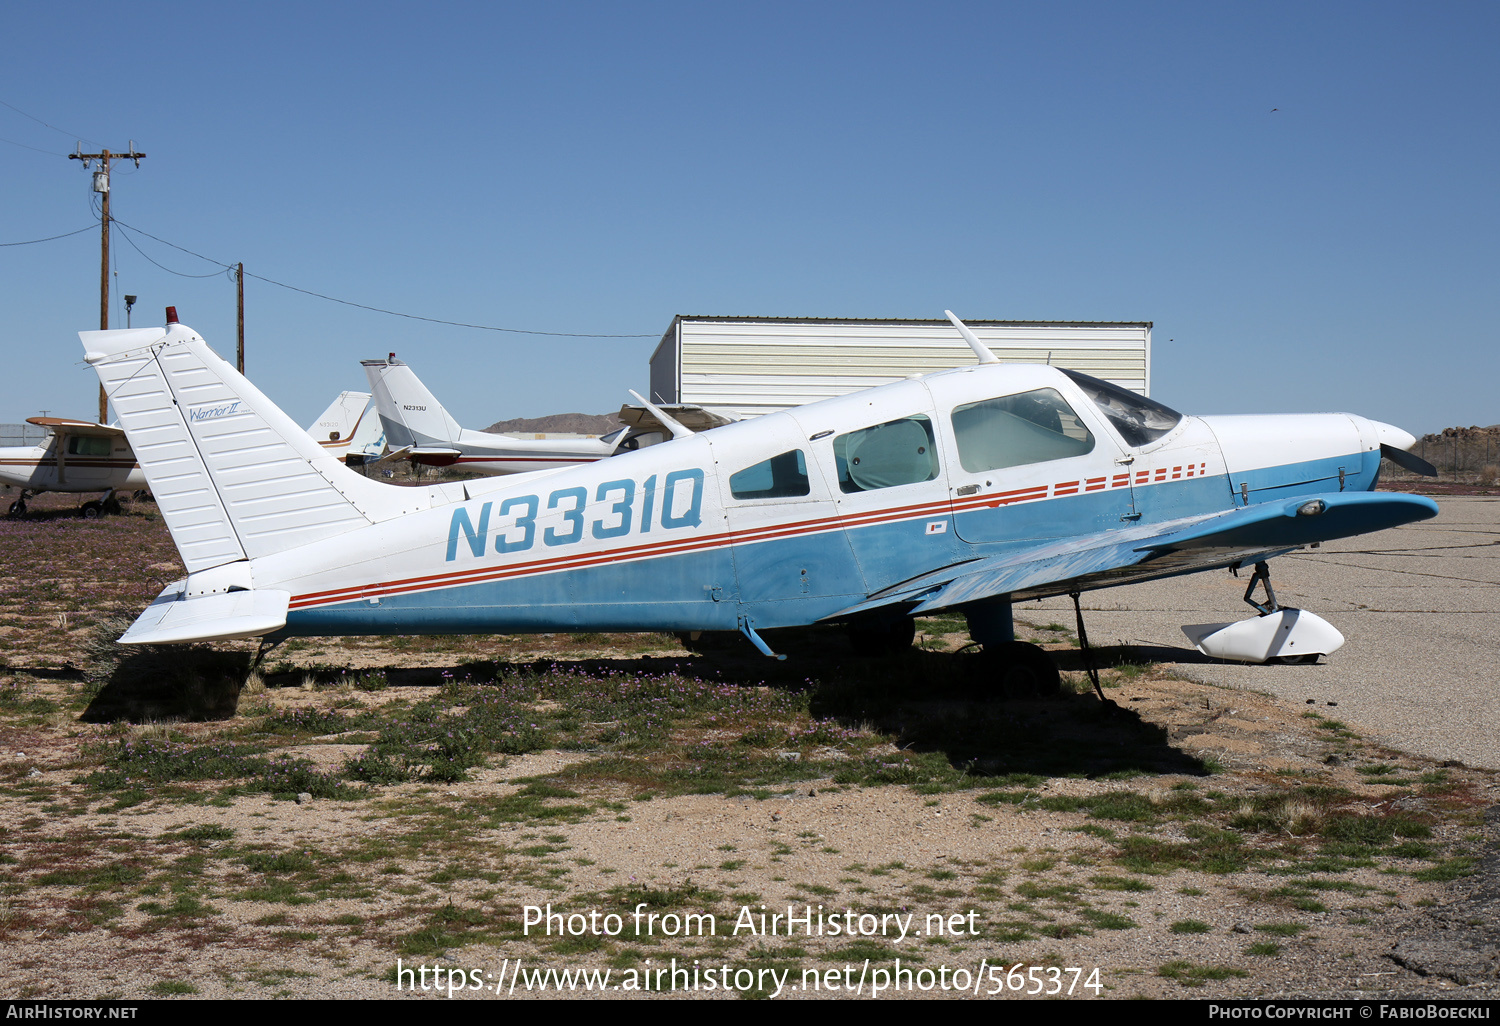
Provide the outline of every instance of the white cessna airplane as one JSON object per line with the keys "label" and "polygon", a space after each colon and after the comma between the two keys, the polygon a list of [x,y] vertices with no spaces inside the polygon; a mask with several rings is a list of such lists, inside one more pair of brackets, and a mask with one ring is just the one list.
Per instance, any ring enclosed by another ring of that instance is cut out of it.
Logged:
{"label": "white cessna airplane", "polygon": [[141,462],[189,575],[165,589],[120,640],[126,643],[173,643],[262,636],[614,630],[675,631],[739,630],[769,655],[761,629],[845,621],[883,638],[910,631],[910,617],[946,609],[961,610],[1007,680],[1057,680],[1045,652],[1012,640],[1011,602],[1211,569],[1254,565],[1268,592],[1267,615],[1227,627],[1230,649],[1265,642],[1252,659],[1330,651],[1318,617],[1274,605],[1262,561],[1297,548],[1432,517],[1438,508],[1426,497],[1373,492],[1382,454],[1405,458],[1411,434],[1353,415],[1190,417],[1086,375],[1041,366],[1003,365],[954,317],[979,359],[977,365],[930,374],[695,434],[656,409],[672,440],[583,466],[418,488],[390,488],[348,471],[185,326],[79,333]]}
{"label": "white cessna airplane", "polygon": [[65,418],[33,417],[26,422],[48,429],[49,435],[36,445],[0,449],[0,485],[21,489],[19,497],[10,503],[7,511],[12,517],[26,514],[28,499],[44,492],[79,493],[101,492],[100,498],[85,502],[79,513],[89,519],[120,511],[116,491],[146,488],[146,480],[121,427]]}
{"label": "white cessna airplane", "polygon": [[[620,418],[625,426],[598,438],[564,439],[525,439],[461,427],[408,366],[391,354],[385,360],[362,360],[390,450],[383,460],[406,459],[429,466],[452,467],[494,476],[579,466],[665,440],[671,432],[643,407],[622,407]],[[698,430],[729,423],[729,420],[695,407],[667,407],[672,417]]]}

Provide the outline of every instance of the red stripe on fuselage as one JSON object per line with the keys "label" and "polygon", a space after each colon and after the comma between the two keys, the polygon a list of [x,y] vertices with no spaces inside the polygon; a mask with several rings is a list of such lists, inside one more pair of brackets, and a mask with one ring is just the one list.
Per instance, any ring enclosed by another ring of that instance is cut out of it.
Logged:
{"label": "red stripe on fuselage", "polygon": [[[721,532],[674,540],[656,541],[603,551],[558,556],[499,566],[476,567],[374,584],[357,585],[294,596],[288,607],[298,609],[487,582],[716,548],[726,544],[747,544],[786,538],[978,510],[1047,499],[1050,492],[1063,497],[1078,494],[1080,481],[1043,485],[969,497],[964,500],[943,500],[897,506],[858,514],[840,514],[783,524]],[[1104,488],[1105,477],[1088,480],[1088,492]],[[1115,475],[1113,487],[1129,486],[1129,474]],[[1152,471],[1139,471],[1138,476],[1144,480]],[[1165,467],[1157,472],[1159,479],[1166,475]]]}

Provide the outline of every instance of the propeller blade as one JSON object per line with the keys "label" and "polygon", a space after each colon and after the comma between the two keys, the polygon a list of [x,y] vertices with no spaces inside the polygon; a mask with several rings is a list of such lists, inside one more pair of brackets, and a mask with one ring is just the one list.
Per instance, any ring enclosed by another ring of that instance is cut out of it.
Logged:
{"label": "propeller blade", "polygon": [[1407,470],[1423,476],[1436,477],[1438,472],[1430,463],[1412,453],[1397,448],[1388,444],[1382,443],[1380,447],[1382,457],[1389,460]]}

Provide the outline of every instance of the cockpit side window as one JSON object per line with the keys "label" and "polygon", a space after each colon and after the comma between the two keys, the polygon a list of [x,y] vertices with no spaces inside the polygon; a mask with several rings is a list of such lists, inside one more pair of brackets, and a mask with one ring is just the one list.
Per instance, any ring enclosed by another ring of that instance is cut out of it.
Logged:
{"label": "cockpit side window", "polygon": [[69,455],[108,456],[111,452],[111,442],[108,437],[69,435],[66,450]]}
{"label": "cockpit side window", "polygon": [[1083,455],[1094,449],[1095,438],[1059,393],[1049,387],[1032,391],[959,406],[953,412],[952,419],[961,465],[966,472],[977,473]]}
{"label": "cockpit side window", "polygon": [[807,496],[810,492],[810,485],[804,453],[800,450],[793,450],[765,460],[730,476],[731,495],[736,499],[747,500]]}
{"label": "cockpit side window", "polygon": [[924,415],[915,415],[837,436],[833,446],[841,492],[852,493],[933,480],[940,473],[931,421]]}
{"label": "cockpit side window", "polygon": [[1097,406],[1129,446],[1138,448],[1150,444],[1173,430],[1183,418],[1180,413],[1129,390],[1081,373],[1064,369],[1063,373],[1073,380]]}

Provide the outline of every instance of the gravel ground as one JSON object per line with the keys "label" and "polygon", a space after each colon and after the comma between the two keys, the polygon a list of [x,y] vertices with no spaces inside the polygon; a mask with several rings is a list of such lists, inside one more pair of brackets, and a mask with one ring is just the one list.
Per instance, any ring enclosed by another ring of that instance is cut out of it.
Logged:
{"label": "gravel ground", "polygon": [[[987,973],[992,965],[1096,968],[1105,997],[1496,997],[1495,821],[1449,812],[1437,817],[1432,838],[1483,859],[1476,874],[1450,882],[1415,879],[1424,861],[1385,858],[1337,872],[1276,875],[1286,860],[1237,872],[1133,872],[1120,866],[1109,843],[1087,827],[1124,831],[1125,825],[1072,812],[981,801],[983,789],[926,795],[906,787],[841,787],[816,779],[768,798],[692,795],[639,801],[568,821],[502,823],[471,836],[459,862],[474,875],[456,880],[452,852],[347,863],[349,882],[295,896],[261,893],[238,861],[213,858],[213,848],[249,839],[266,852],[353,852],[386,838],[395,852],[425,809],[461,816],[542,776],[561,780],[580,755],[551,751],[513,758],[453,785],[402,784],[361,803],[243,796],[221,804],[154,800],[116,810],[84,800],[77,784],[80,745],[96,729],[67,725],[0,731],[10,786],[0,793],[8,893],[0,993],[30,997],[395,997],[394,964],[474,969],[488,986],[519,958],[528,969],[629,968],[692,964],[790,971],[789,985],[803,985],[803,971],[850,970],[849,985],[867,965]],[[1154,676],[1111,688],[1110,698],[1169,730],[1173,747],[1223,766],[1210,780],[1170,774],[1119,782],[1054,777],[1034,789],[1043,799],[1130,790],[1162,802],[1182,784],[1252,798],[1275,784],[1274,773],[1316,772],[1321,783],[1348,788],[1371,813],[1389,805],[1393,791],[1356,771],[1361,764],[1399,764],[1403,775],[1434,771],[1433,764],[1344,739],[1332,746],[1327,731],[1269,698]],[[783,912],[911,914],[904,940],[895,919],[859,945],[840,937],[732,932],[743,910]],[[630,894],[676,889],[688,895],[674,911],[716,914],[714,939],[633,935]],[[565,914],[618,911],[624,918],[621,936],[521,935],[528,904]],[[1446,772],[1464,806],[1494,805],[1497,785],[1491,774],[1449,766]],[[445,909],[462,911],[461,926],[425,945],[411,943]],[[333,765],[352,750],[330,740],[296,749]],[[1170,820],[1145,828],[1163,843],[1188,841],[1183,821]],[[163,912],[177,891],[198,895],[209,911]],[[90,881],[44,882],[60,866],[96,874]],[[151,867],[123,882],[97,876],[118,865]],[[173,841],[205,826],[234,841]],[[952,935],[930,936],[930,914],[957,928]],[[1326,888],[1276,893],[1290,882]],[[1411,809],[1436,806],[1406,791]],[[1326,764],[1331,746],[1344,753],[1337,767]]]}
{"label": "gravel ground", "polygon": [[[251,686],[202,722],[169,722],[171,712],[125,714],[124,726],[93,722],[82,707],[89,619],[99,607],[139,604],[134,592],[111,592],[110,569],[82,560],[88,580],[60,575],[38,599],[35,567],[18,573],[16,556],[0,614],[0,937],[0,994],[33,998],[434,998],[435,965],[462,999],[494,998],[517,970],[609,969],[608,997],[830,996],[888,980],[901,962],[920,997],[958,996],[936,981],[988,991],[1037,967],[1038,987],[1109,998],[1310,997],[1494,998],[1500,995],[1496,776],[1438,751],[1399,751],[1387,727],[1350,714],[1339,656],[1318,668],[1320,685],[1280,697],[1183,676],[1168,663],[1106,672],[1107,695],[1123,712],[1101,720],[1092,694],[1006,705],[937,697],[912,701],[900,715],[955,722],[1000,715],[1080,748],[1080,771],[1012,779],[976,759],[965,787],[839,783],[833,773],[747,794],[663,794],[630,779],[577,776],[590,754],[552,749],[495,759],[458,781],[389,783],[354,801],[226,792],[219,781],[108,791],[79,782],[100,767],[104,739],[209,743],[273,713],[423,702],[464,659],[541,660],[575,671],[706,673],[721,661],[623,636],[369,642],[310,639],[291,664],[389,669],[392,686],[368,693],[345,684],[297,686],[297,672],[283,672],[276,687]],[[1119,743],[1125,729],[1159,731],[1155,771],[1106,779],[1082,767]],[[133,562],[164,578],[172,575],[159,524],[145,517],[88,529],[118,533]],[[763,912],[880,917],[862,938],[759,929]],[[1330,854],[1328,825],[1339,816],[1345,824],[1414,823],[1426,834],[1387,838],[1361,856]],[[282,751],[332,771],[366,750],[368,736],[296,737]],[[528,905],[564,915],[620,914],[617,935],[525,932]],[[847,724],[894,763],[919,751],[898,722]],[[664,993],[619,989],[674,964],[699,969],[698,983]],[[1238,865],[1194,864],[1193,852],[1227,837],[1265,854]],[[714,936],[669,935],[670,915],[714,914]],[[1086,802],[1125,794],[1147,812],[1135,820]],[[1318,789],[1341,789],[1336,813],[1296,807]],[[540,990],[519,983],[514,997],[601,996],[597,992]],[[808,677],[837,675],[833,657],[803,660]],[[511,814],[539,785],[570,790]],[[1178,855],[1131,862],[1133,842]],[[634,929],[633,910],[663,916],[648,935]],[[726,966],[734,987],[709,989],[708,970]],[[1259,807],[1274,808],[1279,827],[1250,824]],[[1216,811],[1199,817],[1179,811],[1202,796]],[[70,523],[44,524],[50,539],[74,536]],[[1078,655],[1054,645],[1075,680]],[[963,639],[939,635],[928,648],[955,648]],[[836,771],[838,750],[812,753]],[[736,744],[742,724],[712,743]]]}

